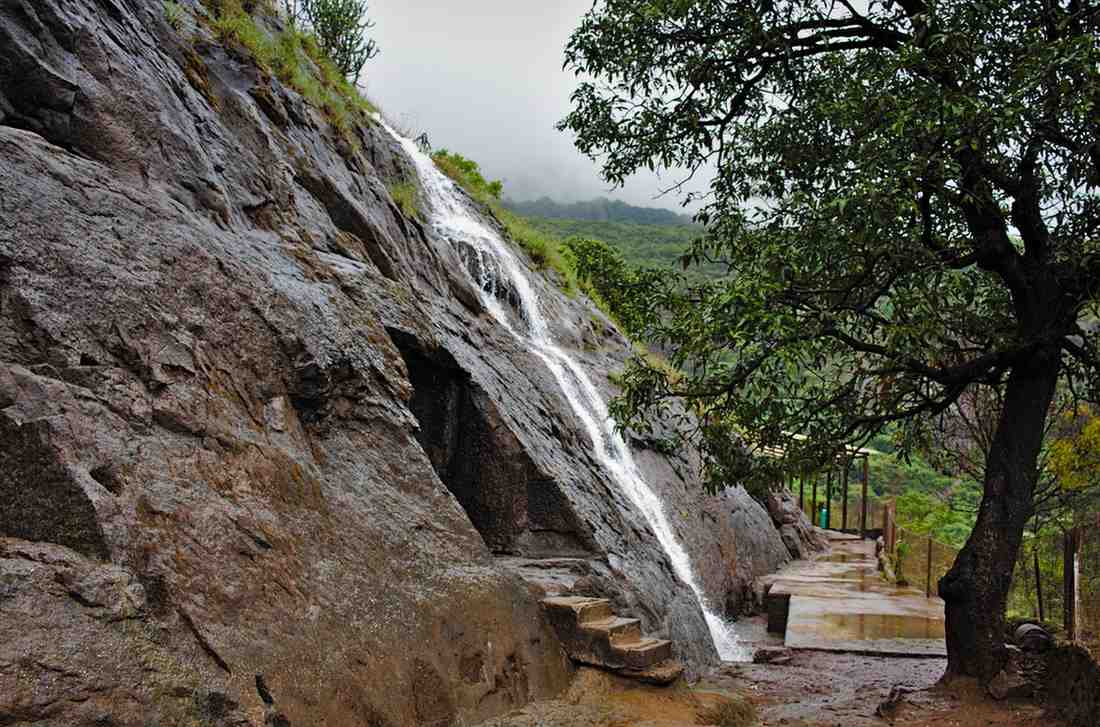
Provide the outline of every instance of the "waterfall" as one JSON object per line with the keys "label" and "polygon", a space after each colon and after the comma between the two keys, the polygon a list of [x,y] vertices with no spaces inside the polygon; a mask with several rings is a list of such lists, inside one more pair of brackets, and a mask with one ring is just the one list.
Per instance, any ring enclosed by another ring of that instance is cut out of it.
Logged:
{"label": "waterfall", "polygon": [[[667,554],[677,576],[691,588],[703,612],[711,636],[722,660],[749,660],[725,621],[708,607],[703,593],[697,582],[687,553],[676,537],[659,498],[641,476],[628,445],[617,431],[604,400],[588,375],[572,356],[555,342],[530,279],[528,271],[501,236],[470,211],[464,198],[456,189],[454,183],[437,169],[433,161],[411,140],[405,138],[377,119],[399,142],[416,165],[424,195],[430,208],[430,224],[443,238],[465,244],[459,251],[463,256],[476,255],[476,264],[467,266],[476,270],[483,303],[497,321],[535,354],[552,374],[592,442],[596,458],[621,490],[641,511]],[[501,301],[503,281],[512,286],[527,331],[517,330]]]}

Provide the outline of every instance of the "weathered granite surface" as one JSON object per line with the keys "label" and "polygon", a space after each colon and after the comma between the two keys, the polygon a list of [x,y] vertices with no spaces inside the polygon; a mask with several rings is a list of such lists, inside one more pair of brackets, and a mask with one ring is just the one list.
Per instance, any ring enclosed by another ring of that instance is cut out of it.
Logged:
{"label": "weathered granite surface", "polygon": [[[0,0],[0,724],[445,724],[474,721],[562,691],[571,671],[529,588],[495,556],[578,556],[596,565],[583,585],[676,646],[677,657],[696,670],[716,659],[700,610],[686,586],[678,581],[644,519],[595,463],[586,437],[548,371],[485,313],[454,246],[399,210],[386,187],[413,174],[410,162],[381,127],[364,120],[346,137],[239,48],[224,47],[198,19],[205,6],[190,0],[179,31],[167,25],[161,0]],[[693,463],[639,450],[641,465],[662,496],[713,605],[736,605],[748,577],[738,551],[765,511],[738,520],[721,499],[703,498]],[[630,346],[585,298],[566,297],[542,277],[537,282],[561,343],[576,352],[603,387]]]}

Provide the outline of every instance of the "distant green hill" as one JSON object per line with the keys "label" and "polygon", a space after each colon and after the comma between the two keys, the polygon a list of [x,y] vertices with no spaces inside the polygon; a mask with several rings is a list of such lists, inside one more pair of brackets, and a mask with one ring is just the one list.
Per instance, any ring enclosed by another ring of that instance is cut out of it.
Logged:
{"label": "distant green hill", "polygon": [[[575,236],[599,240],[604,242],[620,251],[627,262],[636,266],[655,268],[679,268],[678,261],[702,231],[701,227],[694,225],[663,225],[575,219],[559,219],[529,216],[524,216],[530,225],[540,231],[554,237],[564,239]],[[724,268],[716,265],[690,268],[688,275],[714,278],[725,274]]]}
{"label": "distant green hill", "polygon": [[547,197],[543,197],[536,200],[523,202],[507,199],[503,203],[505,207],[523,216],[543,218],[631,223],[645,225],[684,226],[692,224],[691,217],[665,209],[633,206],[622,202],[603,198],[571,203],[559,203]]}

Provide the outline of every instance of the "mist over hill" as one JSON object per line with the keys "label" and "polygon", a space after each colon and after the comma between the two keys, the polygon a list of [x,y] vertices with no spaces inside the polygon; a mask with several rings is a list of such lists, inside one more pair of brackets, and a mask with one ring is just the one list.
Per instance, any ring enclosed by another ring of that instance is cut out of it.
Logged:
{"label": "mist over hill", "polygon": [[521,201],[506,198],[504,205],[516,213],[530,217],[595,221],[619,222],[648,225],[677,226],[687,226],[693,223],[690,215],[681,214],[667,209],[635,206],[616,200],[600,198],[570,203],[561,203],[545,196],[535,200]]}

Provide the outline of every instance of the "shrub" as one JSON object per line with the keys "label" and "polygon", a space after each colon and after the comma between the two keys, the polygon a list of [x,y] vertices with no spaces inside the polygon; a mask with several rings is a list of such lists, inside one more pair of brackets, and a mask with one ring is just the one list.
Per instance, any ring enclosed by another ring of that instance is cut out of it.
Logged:
{"label": "shrub", "polygon": [[375,26],[367,16],[368,7],[365,0],[299,0],[284,0],[284,5],[291,20],[301,18],[316,35],[320,46],[326,56],[331,59],[344,78],[355,82],[366,62],[377,55],[379,50],[375,41],[366,37],[366,32]]}
{"label": "shrub", "polygon": [[387,184],[387,189],[391,197],[407,218],[421,220],[421,212],[419,200],[419,191],[415,183],[408,181],[401,181]]}
{"label": "shrub", "polygon": [[362,117],[375,111],[374,107],[364,98],[355,85],[348,81],[325,52],[317,39],[293,26],[283,30],[271,31],[261,26],[253,15],[244,9],[239,0],[221,0],[214,7],[211,26],[216,36],[225,43],[235,42],[247,50],[259,66],[302,95],[309,104],[322,111],[331,124],[348,137],[349,143],[356,144],[349,134],[354,113]]}
{"label": "shrub", "polygon": [[164,11],[165,19],[169,26],[178,31],[182,28],[184,9],[179,3],[172,0],[165,0],[164,5]]}

